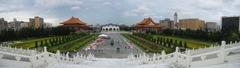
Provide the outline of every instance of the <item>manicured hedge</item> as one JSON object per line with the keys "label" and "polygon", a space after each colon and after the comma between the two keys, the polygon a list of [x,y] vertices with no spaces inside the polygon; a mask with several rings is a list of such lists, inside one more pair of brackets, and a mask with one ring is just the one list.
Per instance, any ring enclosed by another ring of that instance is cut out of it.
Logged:
{"label": "manicured hedge", "polygon": [[53,52],[57,52],[55,51],[60,50],[62,52],[76,52],[81,48],[86,45],[90,42],[94,40],[97,36],[99,34],[87,34],[89,35],[84,35],[75,40],[56,46],[52,47],[49,48],[49,51]]}
{"label": "manicured hedge", "polygon": [[35,41],[35,46],[34,44],[35,48],[40,47],[47,46],[48,47],[52,47],[57,46],[62,44],[67,43],[69,42],[77,39],[83,37],[87,35],[86,33],[81,33],[79,34],[75,34],[64,36],[55,37],[48,39],[41,40]]}
{"label": "manicured hedge", "polygon": [[[150,41],[140,37],[134,35],[126,34],[122,34],[122,35],[138,46],[144,50],[145,52],[150,53],[159,53],[164,50],[168,53],[174,52],[173,51],[174,49],[169,48],[162,46]],[[150,38],[151,37],[147,38],[150,39]]]}

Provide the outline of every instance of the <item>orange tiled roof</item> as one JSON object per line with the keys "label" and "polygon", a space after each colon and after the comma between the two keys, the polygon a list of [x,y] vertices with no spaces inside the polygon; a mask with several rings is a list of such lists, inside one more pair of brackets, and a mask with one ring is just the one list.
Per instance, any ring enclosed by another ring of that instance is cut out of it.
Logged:
{"label": "orange tiled roof", "polygon": [[139,23],[137,24],[140,25],[147,25],[151,23],[156,24],[152,19],[153,18],[147,17],[149,18],[144,18],[144,20],[143,20]]}
{"label": "orange tiled roof", "polygon": [[71,18],[67,20],[60,24],[69,25],[86,25],[86,23],[81,21],[79,18],[71,17]]}
{"label": "orange tiled roof", "polygon": [[[140,22],[136,24],[138,25],[135,26],[144,27],[160,27],[160,24],[156,23],[151,19],[153,18],[147,17],[149,18],[143,18],[145,19]],[[153,25],[148,25],[151,23],[155,24]]]}

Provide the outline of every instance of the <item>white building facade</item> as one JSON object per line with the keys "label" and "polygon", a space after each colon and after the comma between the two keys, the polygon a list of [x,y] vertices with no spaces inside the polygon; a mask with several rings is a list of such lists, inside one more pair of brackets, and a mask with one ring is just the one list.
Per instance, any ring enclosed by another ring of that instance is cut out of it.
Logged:
{"label": "white building facade", "polygon": [[106,24],[108,25],[103,25],[102,27],[102,31],[106,32],[107,31],[120,31],[120,27],[118,25],[112,24]]}

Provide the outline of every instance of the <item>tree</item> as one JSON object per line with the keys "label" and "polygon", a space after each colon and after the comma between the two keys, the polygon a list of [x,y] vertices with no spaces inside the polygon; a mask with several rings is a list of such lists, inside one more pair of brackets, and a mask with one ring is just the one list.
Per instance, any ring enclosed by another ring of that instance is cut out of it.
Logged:
{"label": "tree", "polygon": [[40,43],[40,46],[43,46],[43,41],[41,39]]}
{"label": "tree", "polygon": [[182,41],[180,41],[179,44],[180,47],[184,46],[182,45]]}
{"label": "tree", "polygon": [[187,48],[187,42],[185,40],[184,44],[184,48]]}
{"label": "tree", "polygon": [[157,37],[157,42],[155,43],[159,44],[160,39],[161,38]]}
{"label": "tree", "polygon": [[38,41],[35,41],[35,47],[39,46],[38,45]]}

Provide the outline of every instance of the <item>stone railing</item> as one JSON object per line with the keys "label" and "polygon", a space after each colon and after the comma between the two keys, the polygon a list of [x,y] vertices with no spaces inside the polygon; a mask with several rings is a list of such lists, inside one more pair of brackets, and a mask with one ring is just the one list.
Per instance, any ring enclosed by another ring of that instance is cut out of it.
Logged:
{"label": "stone railing", "polygon": [[232,56],[229,54],[239,49],[240,49],[240,43],[238,42],[228,44],[224,41],[223,40],[220,46],[214,46],[207,48],[199,49],[187,50],[183,52],[179,52],[179,50],[177,46],[175,52],[168,54],[164,53],[166,52],[164,51],[163,50],[161,54],[154,54],[151,56],[144,54],[136,55],[132,55],[132,54],[128,56],[128,62],[134,64],[144,64],[163,63],[167,63],[174,64],[175,66],[188,68],[189,67],[200,65],[217,64],[227,62],[226,57]]}
{"label": "stone railing", "polygon": [[[10,64],[16,65],[20,68],[45,68],[50,65],[52,65],[56,63],[62,63],[73,64],[77,64],[81,63],[85,61],[89,61],[94,59],[94,56],[92,54],[86,55],[79,55],[79,53],[70,57],[69,53],[65,54],[60,54],[60,51],[57,51],[56,55],[55,53],[48,52],[46,47],[45,46],[43,52],[39,52],[35,50],[23,49],[13,48],[0,46],[0,62],[8,61],[11,63],[6,63],[5,67],[6,66]],[[23,66],[21,67],[21,63],[20,65],[19,62],[24,63],[25,66]],[[6,58],[8,57],[13,57],[11,58]],[[3,62],[2,64],[4,64]]]}

